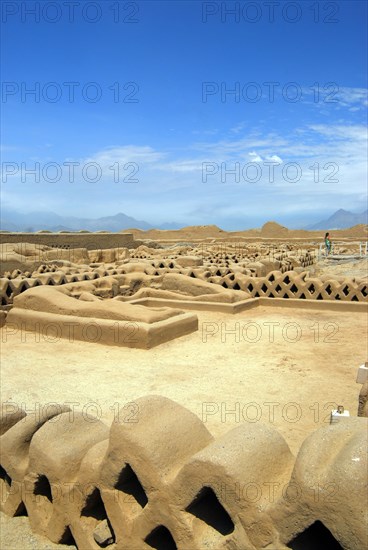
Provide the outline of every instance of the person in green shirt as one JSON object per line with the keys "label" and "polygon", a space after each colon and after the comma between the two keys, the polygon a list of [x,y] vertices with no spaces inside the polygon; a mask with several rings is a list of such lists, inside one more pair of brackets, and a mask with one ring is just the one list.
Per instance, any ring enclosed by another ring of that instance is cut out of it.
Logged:
{"label": "person in green shirt", "polygon": [[331,251],[332,243],[331,238],[329,233],[328,231],[325,235],[324,239],[326,248],[326,255],[329,255]]}

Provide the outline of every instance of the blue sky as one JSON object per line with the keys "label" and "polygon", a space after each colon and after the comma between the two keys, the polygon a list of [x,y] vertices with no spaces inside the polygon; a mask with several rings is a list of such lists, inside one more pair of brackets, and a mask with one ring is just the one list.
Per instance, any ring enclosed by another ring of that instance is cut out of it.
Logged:
{"label": "blue sky", "polygon": [[362,1],[315,2],[275,2],[272,14],[268,2],[130,1],[33,2],[29,1],[2,1],[2,208],[22,212],[50,210],[59,214],[86,217],[102,217],[120,212],[156,224],[175,222],[190,225],[216,224],[227,230],[258,226],[271,219],[295,228],[323,218],[342,208],[361,213],[367,206],[367,30],[367,3]]}

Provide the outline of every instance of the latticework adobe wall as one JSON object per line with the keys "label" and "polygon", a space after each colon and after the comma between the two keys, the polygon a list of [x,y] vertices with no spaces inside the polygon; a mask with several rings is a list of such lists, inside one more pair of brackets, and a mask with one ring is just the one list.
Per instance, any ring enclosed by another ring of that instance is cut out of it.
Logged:
{"label": "latticework adobe wall", "polygon": [[13,303],[13,298],[29,288],[42,285],[61,285],[72,282],[86,281],[108,276],[128,273],[132,271],[154,276],[163,275],[167,273],[177,273],[204,280],[224,287],[229,289],[246,291],[253,297],[308,299],[317,300],[333,300],[367,302],[368,290],[368,285],[366,281],[347,278],[340,280],[326,278],[322,279],[309,277],[307,272],[298,273],[294,271],[272,271],[263,277],[257,276],[249,269],[239,267],[233,268],[216,266],[206,267],[202,266],[190,267],[183,267],[173,260],[156,260],[136,263],[132,262],[114,267],[95,267],[88,270],[84,269],[61,269],[57,266],[49,265],[43,265],[31,274],[24,276],[21,272],[15,271],[7,277],[0,278],[0,298],[1,306],[7,306]]}
{"label": "latticework adobe wall", "polygon": [[251,277],[237,273],[223,277],[210,277],[208,280],[221,285],[226,288],[239,289],[249,292],[252,297],[286,298],[317,300],[330,300],[353,301],[362,302],[367,301],[368,291],[368,282],[347,278],[342,281],[330,279],[325,280],[317,278],[308,277],[308,272],[298,273],[293,271],[282,273],[278,271],[274,271],[263,277]]}
{"label": "latticework adobe wall", "polygon": [[81,550],[97,550],[103,546],[112,550],[153,549],[178,550],[229,549],[256,550],[265,549],[282,550],[296,536],[318,520],[343,547],[350,550],[361,550],[366,544],[366,519],[362,514],[362,504],[366,497],[367,459],[365,449],[368,419],[355,417],[321,428],[306,439],[295,459],[283,437],[273,428],[265,424],[245,422],[217,439],[213,438],[202,421],[187,409],[168,399],[158,396],[148,396],[118,408],[110,428],[96,418],[53,404],[42,409],[42,413],[27,414],[8,403],[3,405],[1,428],[1,507],[10,516],[27,514],[33,530],[55,542],[74,543]]}

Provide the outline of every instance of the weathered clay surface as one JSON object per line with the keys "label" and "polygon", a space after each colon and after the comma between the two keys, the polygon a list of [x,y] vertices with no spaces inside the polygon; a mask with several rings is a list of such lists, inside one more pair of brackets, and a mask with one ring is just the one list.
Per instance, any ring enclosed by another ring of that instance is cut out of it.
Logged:
{"label": "weathered clay surface", "polygon": [[[182,406],[164,397],[148,396],[134,401],[128,413],[116,418],[110,428],[94,418],[68,411],[60,412],[58,405],[36,422],[23,417],[1,436],[2,483],[16,480],[23,500],[30,522],[34,532],[46,535],[55,542],[74,543],[81,550],[97,550],[102,547],[120,550],[159,548],[200,550],[204,548],[253,550],[264,549],[280,550],[288,548],[288,543],[311,525],[319,521],[346,550],[360,550],[365,547],[367,523],[366,511],[367,471],[367,418],[351,417],[319,429],[307,437],[295,459],[284,439],[274,428],[258,423],[246,423],[215,440],[197,417]],[[14,506],[3,506],[6,513],[14,515]]]}

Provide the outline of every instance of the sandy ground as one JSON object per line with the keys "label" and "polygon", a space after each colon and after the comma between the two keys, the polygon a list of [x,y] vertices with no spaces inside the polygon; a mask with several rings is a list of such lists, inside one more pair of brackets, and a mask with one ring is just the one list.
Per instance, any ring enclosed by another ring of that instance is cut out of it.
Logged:
{"label": "sandy ground", "polygon": [[362,259],[357,259],[352,261],[348,260],[340,260],[322,259],[313,266],[309,268],[313,276],[320,276],[327,275],[332,278],[337,277],[354,277],[357,279],[368,279],[368,258],[364,258]]}
{"label": "sandy ground", "polygon": [[27,517],[20,517],[10,518],[0,511],[0,546],[1,550],[73,550],[77,547],[73,546],[61,545],[55,544],[43,537],[34,533],[30,530],[28,519]]}
{"label": "sandy ground", "polygon": [[216,437],[243,422],[270,422],[282,433],[295,454],[306,435],[325,422],[333,403],[342,404],[356,415],[360,386],[355,383],[357,367],[367,359],[367,317],[365,313],[348,313],[261,307],[255,310],[235,315],[204,312],[199,313],[199,331],[148,350],[140,350],[67,340],[47,341],[47,337],[29,332],[11,334],[5,325],[2,332],[1,400],[14,402],[28,411],[37,413],[50,402],[73,403],[75,410],[80,410],[110,423],[117,414],[125,415],[133,412],[133,406],[123,408],[125,404],[147,394],[160,394],[175,400],[199,416]]}

